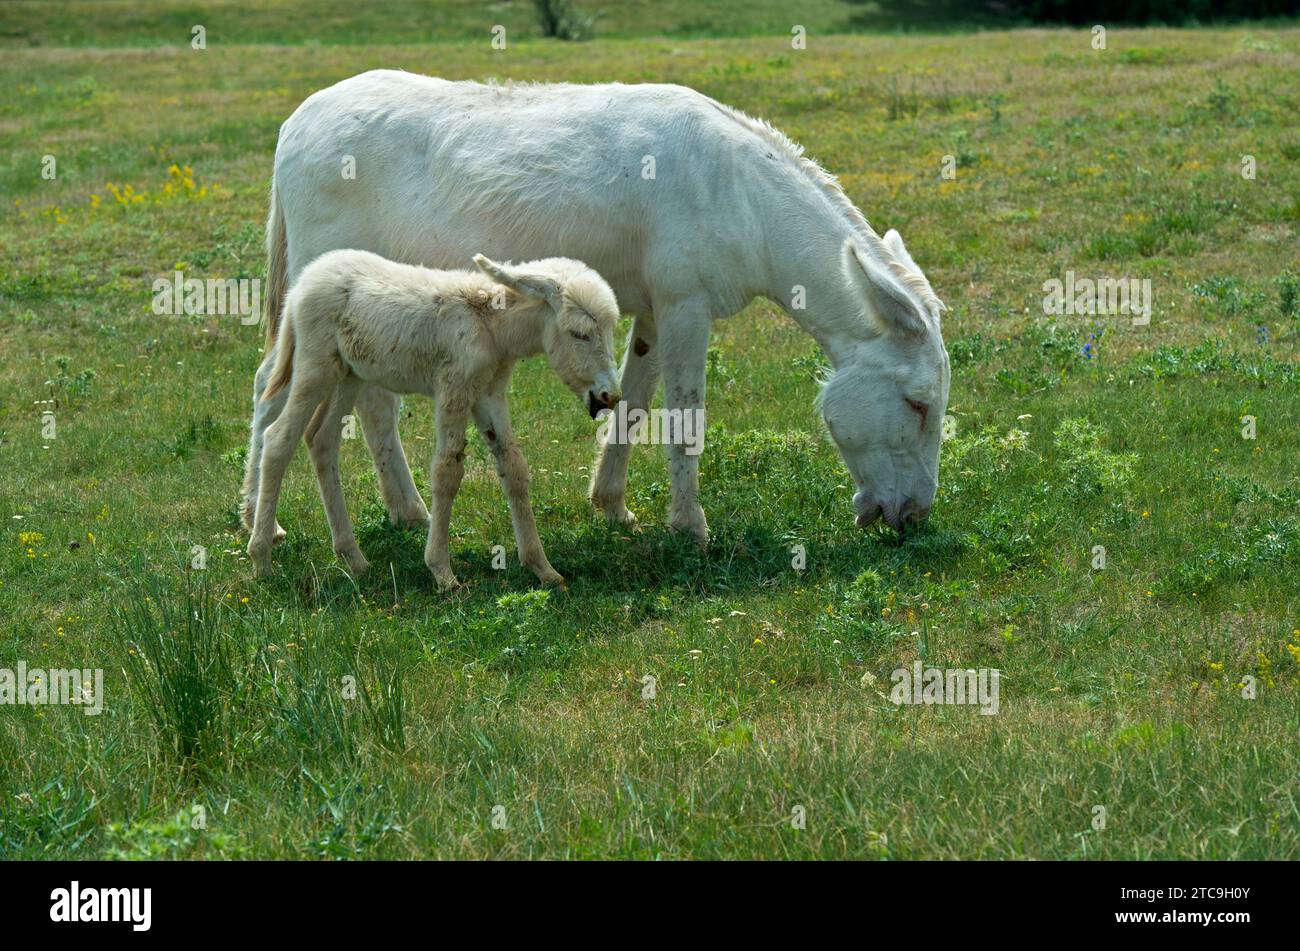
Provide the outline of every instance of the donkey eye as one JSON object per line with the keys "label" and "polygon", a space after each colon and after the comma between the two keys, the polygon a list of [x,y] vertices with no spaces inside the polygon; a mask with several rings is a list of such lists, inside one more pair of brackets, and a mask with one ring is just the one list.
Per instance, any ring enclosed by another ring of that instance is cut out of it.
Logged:
{"label": "donkey eye", "polygon": [[929,409],[928,405],[909,399],[904,400],[910,408],[921,416],[922,425],[924,428]]}
{"label": "donkey eye", "polygon": [[570,335],[576,339],[585,342],[590,342],[591,338],[589,335],[577,332],[578,331],[569,331]]}

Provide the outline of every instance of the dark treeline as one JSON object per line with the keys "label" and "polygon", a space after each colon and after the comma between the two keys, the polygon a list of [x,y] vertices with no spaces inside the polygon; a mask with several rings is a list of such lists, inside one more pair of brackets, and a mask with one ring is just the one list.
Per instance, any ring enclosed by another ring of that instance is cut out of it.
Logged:
{"label": "dark treeline", "polygon": [[1300,0],[891,0],[875,14],[858,17],[863,25],[876,25],[882,18],[907,23],[966,23],[992,26],[1034,22],[1082,25],[1101,24],[1157,24],[1180,25],[1300,15]]}
{"label": "dark treeline", "polygon": [[1117,22],[1178,24],[1193,21],[1213,21],[1225,19],[1276,17],[1294,15],[1300,10],[1300,0],[1004,0],[999,4],[985,4],[991,7],[1003,6],[1010,12],[1039,22],[1063,22],[1076,24]]}

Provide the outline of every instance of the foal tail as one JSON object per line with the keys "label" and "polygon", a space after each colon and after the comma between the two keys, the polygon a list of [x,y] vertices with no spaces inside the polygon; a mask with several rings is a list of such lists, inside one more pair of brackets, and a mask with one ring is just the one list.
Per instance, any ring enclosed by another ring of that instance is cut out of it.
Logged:
{"label": "foal tail", "polygon": [[294,322],[291,315],[285,315],[279,335],[278,344],[273,336],[268,346],[277,346],[276,358],[266,387],[262,395],[262,400],[270,400],[290,383],[292,377],[295,343]]}
{"label": "foal tail", "polygon": [[265,348],[268,352],[275,342],[287,291],[287,241],[284,217],[277,198],[277,188],[273,178],[270,194],[270,204],[266,230],[267,268],[266,274],[267,288],[266,320],[267,330]]}

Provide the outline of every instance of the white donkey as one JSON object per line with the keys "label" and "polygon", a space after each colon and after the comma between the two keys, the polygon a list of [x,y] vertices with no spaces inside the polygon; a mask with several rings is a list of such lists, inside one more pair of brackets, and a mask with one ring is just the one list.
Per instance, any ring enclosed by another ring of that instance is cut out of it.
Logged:
{"label": "white donkey", "polygon": [[[856,521],[865,526],[881,515],[897,529],[928,514],[936,492],[941,427],[949,396],[950,368],[940,332],[941,302],[894,230],[881,239],[832,178],[779,131],[687,88],[668,85],[481,85],[378,69],[311,95],[281,127],[276,154],[268,233],[268,348],[255,380],[255,398],[269,375],[282,289],[313,257],[336,247],[359,247],[412,263],[447,266],[480,249],[496,258],[525,259],[553,253],[584,260],[608,279],[624,311],[635,316],[621,374],[627,410],[648,408],[662,371],[668,411],[703,410],[708,339],[713,319],[735,313],[759,294],[777,302],[817,341],[835,369],[819,399],[822,415],[853,477]],[[357,406],[392,520],[419,523],[426,515],[410,476],[397,434],[398,398],[372,387],[362,391]],[[707,522],[698,501],[698,454],[670,444],[670,526],[707,540]],[[590,498],[611,520],[632,523],[625,499],[629,445],[606,441],[591,480]],[[279,406],[256,400],[244,495],[246,519],[255,500],[262,431]]]}
{"label": "white donkey", "polygon": [[613,333],[619,314],[615,295],[600,276],[579,261],[557,258],[504,267],[478,255],[473,259],[483,272],[433,270],[396,263],[366,251],[340,250],[323,255],[304,269],[287,297],[274,366],[263,398],[270,400],[287,389],[287,404],[266,432],[260,491],[248,551],[257,576],[269,573],[276,528],[275,516],[282,480],[298,441],[306,436],[337,553],[355,575],[369,567],[355,540],[344,502],[338,467],[342,421],[365,384],[399,394],[418,393],[434,397],[437,439],[431,470],[433,509],[424,558],[440,589],[457,586],[449,558],[449,515],[462,478],[466,427],[470,414],[492,450],[508,501],[521,560],[545,585],[564,582],[549,562],[539,539],[529,499],[527,466],[513,434],[505,394],[517,360],[544,351],[557,375],[583,399],[591,416],[618,403]]}

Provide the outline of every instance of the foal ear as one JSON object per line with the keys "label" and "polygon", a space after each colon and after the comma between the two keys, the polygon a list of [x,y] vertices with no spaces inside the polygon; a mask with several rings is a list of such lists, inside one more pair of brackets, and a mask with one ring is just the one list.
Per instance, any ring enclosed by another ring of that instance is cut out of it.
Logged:
{"label": "foal ear", "polygon": [[[883,331],[912,335],[923,334],[928,330],[920,312],[920,302],[914,299],[890,272],[888,266],[875,255],[860,246],[851,238],[844,242],[842,266],[850,283],[865,300],[868,315],[879,323]],[[881,251],[888,253],[882,246]]]}
{"label": "foal ear", "polygon": [[561,290],[560,284],[552,278],[540,274],[526,273],[509,265],[502,265],[492,261],[480,253],[473,257],[474,263],[486,274],[498,282],[526,296],[546,301],[559,310]]}

